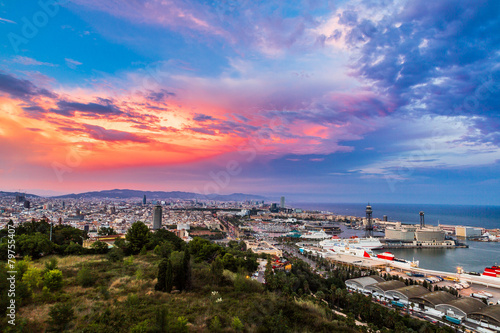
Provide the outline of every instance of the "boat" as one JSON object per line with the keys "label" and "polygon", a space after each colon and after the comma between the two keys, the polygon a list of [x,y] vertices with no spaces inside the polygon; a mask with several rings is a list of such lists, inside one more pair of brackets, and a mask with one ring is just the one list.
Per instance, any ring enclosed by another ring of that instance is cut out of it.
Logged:
{"label": "boat", "polygon": [[500,267],[498,266],[494,266],[490,267],[486,267],[481,275],[483,276],[494,277],[500,277]]}
{"label": "boat", "polygon": [[397,266],[416,267],[420,266],[419,265],[419,261],[410,261],[403,259],[396,258],[391,252],[386,252],[378,254],[376,256],[377,259],[387,260],[397,264]]}
{"label": "boat", "polygon": [[344,245],[359,247],[368,250],[380,249],[383,248],[383,245],[378,238],[370,237],[364,238],[352,237],[354,238],[341,239],[331,238],[323,240],[318,244],[325,249],[330,249],[335,246]]}
{"label": "boat", "polygon": [[308,234],[303,234],[299,237],[305,239],[324,240],[331,237],[331,235],[326,234],[324,230],[319,231],[313,232],[312,232]]}
{"label": "boat", "polygon": [[368,249],[361,248],[361,247],[345,245],[346,244],[342,245],[337,245],[330,248],[328,249],[331,251],[338,254],[344,254],[361,257],[366,258],[372,258],[374,255],[372,251]]}

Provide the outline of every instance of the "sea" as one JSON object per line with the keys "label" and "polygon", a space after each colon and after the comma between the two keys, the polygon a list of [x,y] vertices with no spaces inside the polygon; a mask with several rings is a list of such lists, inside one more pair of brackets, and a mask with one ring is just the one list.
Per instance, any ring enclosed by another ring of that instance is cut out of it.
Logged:
{"label": "sea", "polygon": [[[417,224],[420,220],[419,212],[424,211],[425,225],[436,225],[440,224],[461,225],[491,229],[500,228],[500,206],[458,205],[416,204],[404,204],[370,203],[373,211],[373,217],[382,219],[386,214],[389,221],[399,221],[403,223]],[[390,251],[398,258],[419,260],[421,268],[450,272],[456,272],[458,267],[466,271],[472,271],[482,273],[485,267],[500,263],[500,242],[490,242],[464,241],[470,248],[440,249],[391,249]],[[327,211],[339,215],[344,215],[364,217],[366,204],[344,203],[293,203],[292,207],[310,210]],[[344,237],[350,236],[351,230],[346,230]]]}

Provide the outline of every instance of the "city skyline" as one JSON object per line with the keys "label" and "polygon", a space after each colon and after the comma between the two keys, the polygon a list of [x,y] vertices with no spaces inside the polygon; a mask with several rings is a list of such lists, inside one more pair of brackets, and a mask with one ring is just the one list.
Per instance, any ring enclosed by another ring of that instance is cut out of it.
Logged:
{"label": "city skyline", "polygon": [[246,193],[274,197],[285,196],[287,201],[469,204],[500,205],[500,96],[500,7],[495,1],[436,1],[429,3],[402,1],[338,1],[334,2],[256,3],[249,1],[208,2],[118,1],[73,0],[60,2],[0,3],[0,34],[4,36],[0,72],[0,191],[24,191],[41,195],[55,195],[120,188],[153,191],[181,191],[209,194]]}

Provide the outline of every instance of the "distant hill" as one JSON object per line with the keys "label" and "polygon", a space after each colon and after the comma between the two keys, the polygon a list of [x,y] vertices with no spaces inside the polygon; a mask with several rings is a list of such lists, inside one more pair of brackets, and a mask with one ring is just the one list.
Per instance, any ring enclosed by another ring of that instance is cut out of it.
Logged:
{"label": "distant hill", "polygon": [[38,196],[33,194],[16,192],[8,192],[0,191],[0,197],[12,196],[14,197],[19,194],[23,194],[27,197],[40,197]]}
{"label": "distant hill", "polygon": [[262,196],[249,194],[236,193],[225,195],[212,194],[206,196],[201,194],[189,192],[175,191],[166,192],[164,191],[144,191],[124,189],[112,189],[114,190],[95,191],[51,197],[56,199],[71,198],[75,199],[90,198],[126,199],[135,198],[142,198],[145,194],[148,200],[181,199],[187,200],[192,199],[226,201],[260,200],[265,200],[266,198]]}

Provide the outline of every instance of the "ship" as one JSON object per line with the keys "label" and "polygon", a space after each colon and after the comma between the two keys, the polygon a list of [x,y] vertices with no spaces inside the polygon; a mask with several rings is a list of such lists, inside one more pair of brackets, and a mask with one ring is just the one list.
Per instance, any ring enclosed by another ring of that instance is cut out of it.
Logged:
{"label": "ship", "polygon": [[355,256],[366,258],[372,258],[374,255],[372,251],[370,250],[355,246],[351,246],[344,244],[340,245],[336,245],[328,249],[331,251],[335,253],[341,254],[345,254]]}
{"label": "ship", "polygon": [[494,277],[500,277],[500,267],[498,266],[494,266],[490,267],[486,267],[481,275],[483,276]]}
{"label": "ship", "polygon": [[320,231],[312,232],[308,234],[303,234],[299,237],[304,239],[319,240],[323,240],[331,237],[331,235],[329,235],[323,230]]}
{"label": "ship", "polygon": [[386,252],[375,255],[378,260],[379,259],[390,261],[397,264],[397,266],[406,267],[418,267],[419,265],[419,261],[410,261],[403,259],[396,258],[391,252]]}
{"label": "ship", "polygon": [[352,246],[360,248],[367,250],[381,249],[383,246],[379,239],[372,237],[365,238],[351,237],[353,238],[343,239],[335,238],[325,239],[318,244],[325,249],[331,249],[335,246]]}

